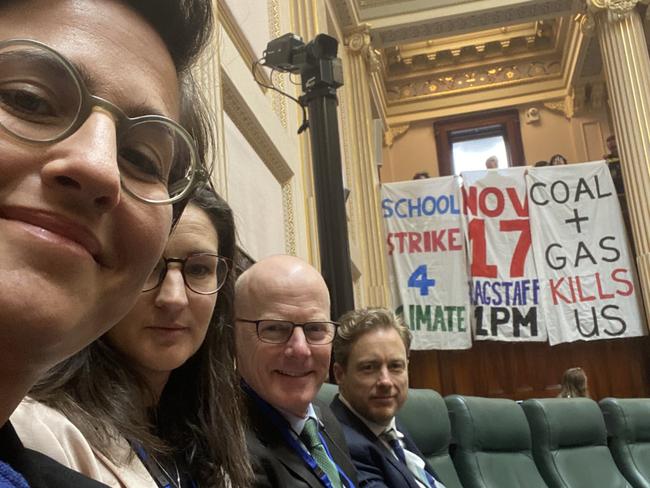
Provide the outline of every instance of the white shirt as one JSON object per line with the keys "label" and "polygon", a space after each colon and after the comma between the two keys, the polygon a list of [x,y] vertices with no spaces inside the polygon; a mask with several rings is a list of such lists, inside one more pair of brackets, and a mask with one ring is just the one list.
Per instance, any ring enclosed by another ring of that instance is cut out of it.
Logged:
{"label": "white shirt", "polygon": [[[404,451],[406,460],[406,464],[411,473],[423,473],[419,476],[424,476],[423,471],[425,471],[425,461],[420,457],[406,448],[403,440],[405,436],[396,427],[395,417],[392,418],[387,425],[381,425],[367,419],[356,411],[339,391],[339,397],[342,403],[348,407],[369,429],[380,440],[393,456],[394,458],[398,458],[392,447],[381,435],[385,432],[394,429]],[[428,488],[428,485],[423,482],[414,474],[414,479],[420,488]],[[440,481],[436,481],[436,488],[446,488]]]}

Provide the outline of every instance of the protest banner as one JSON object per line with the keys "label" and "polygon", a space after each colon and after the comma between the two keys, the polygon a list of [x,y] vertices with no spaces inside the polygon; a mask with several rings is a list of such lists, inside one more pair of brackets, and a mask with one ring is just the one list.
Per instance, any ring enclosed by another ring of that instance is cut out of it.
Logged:
{"label": "protest banner", "polygon": [[381,185],[381,206],[386,229],[386,249],[388,257],[391,293],[396,312],[402,315],[413,334],[412,349],[466,349],[471,347],[471,334],[468,313],[469,307],[464,240],[461,227],[461,208],[458,178],[453,176],[440,178],[409,181]]}
{"label": "protest banner", "polygon": [[638,284],[619,204],[609,170],[604,162],[528,169],[527,179],[534,254],[540,283],[541,313],[548,330],[550,345],[579,340],[592,340],[646,335],[640,298],[637,293]]}
{"label": "protest banner", "polygon": [[539,314],[539,285],[531,249],[530,223],[524,174],[526,167],[515,167],[506,169],[473,171],[462,173],[463,212],[469,263],[470,286],[470,299],[472,307],[472,324],[475,340],[530,341],[545,341],[547,337],[545,324]]}

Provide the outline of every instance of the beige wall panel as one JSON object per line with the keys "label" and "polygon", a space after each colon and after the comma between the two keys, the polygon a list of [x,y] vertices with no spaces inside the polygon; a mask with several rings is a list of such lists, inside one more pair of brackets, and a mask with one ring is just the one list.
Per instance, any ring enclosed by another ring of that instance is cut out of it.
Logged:
{"label": "beige wall panel", "polygon": [[272,0],[224,0],[232,14],[235,20],[255,53],[260,57],[271,37],[269,27],[269,16],[268,3]]}
{"label": "beige wall panel", "polygon": [[520,109],[520,122],[522,141],[527,164],[532,165],[541,160],[547,161],[555,154],[561,154],[571,163],[577,161],[575,146],[572,134],[571,121],[563,115],[538,106],[540,117],[538,122],[530,124],[525,123],[524,111],[530,106]]}
{"label": "beige wall panel", "polygon": [[285,253],[284,223],[282,186],[273,175],[230,118],[225,114],[224,119],[226,157],[229,168],[228,174],[229,202],[234,211],[241,247],[256,260],[269,255]]}
{"label": "beige wall panel", "polygon": [[380,172],[381,182],[388,182],[410,180],[416,172],[427,171],[431,177],[438,176],[437,152],[432,119],[411,124],[409,128],[405,133],[394,140],[391,147],[384,147],[384,163]]}
{"label": "beige wall panel", "polygon": [[604,141],[606,137],[603,132],[600,121],[584,121],[580,123],[581,134],[581,139],[579,142],[585,156],[584,160],[591,161],[602,158],[606,151]]}

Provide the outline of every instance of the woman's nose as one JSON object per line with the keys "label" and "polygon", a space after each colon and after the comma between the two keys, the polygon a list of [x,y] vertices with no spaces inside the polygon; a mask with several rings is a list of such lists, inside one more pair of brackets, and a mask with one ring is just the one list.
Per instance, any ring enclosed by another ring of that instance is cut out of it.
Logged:
{"label": "woman's nose", "polygon": [[188,305],[188,300],[187,291],[181,269],[169,268],[156,296],[155,304],[159,307],[168,309],[175,311],[182,309]]}
{"label": "woman's nose", "polygon": [[100,212],[106,212],[117,206],[120,202],[121,188],[120,174],[117,160],[118,154],[116,128],[113,116],[101,109],[96,109],[76,132],[64,140],[54,144],[50,150],[48,160],[42,168],[42,176],[46,184],[52,189],[65,193],[66,197],[90,205]]}

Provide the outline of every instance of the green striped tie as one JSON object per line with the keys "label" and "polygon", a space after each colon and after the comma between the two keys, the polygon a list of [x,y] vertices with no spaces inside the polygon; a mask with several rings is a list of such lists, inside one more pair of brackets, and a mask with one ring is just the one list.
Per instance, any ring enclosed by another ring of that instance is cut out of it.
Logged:
{"label": "green striped tie", "polygon": [[329,457],[318,435],[318,429],[317,422],[312,416],[307,420],[300,436],[301,439],[306,446],[319,467],[326,473],[331,483],[332,487],[337,488],[341,488],[342,486],[336,466],[332,459]]}

